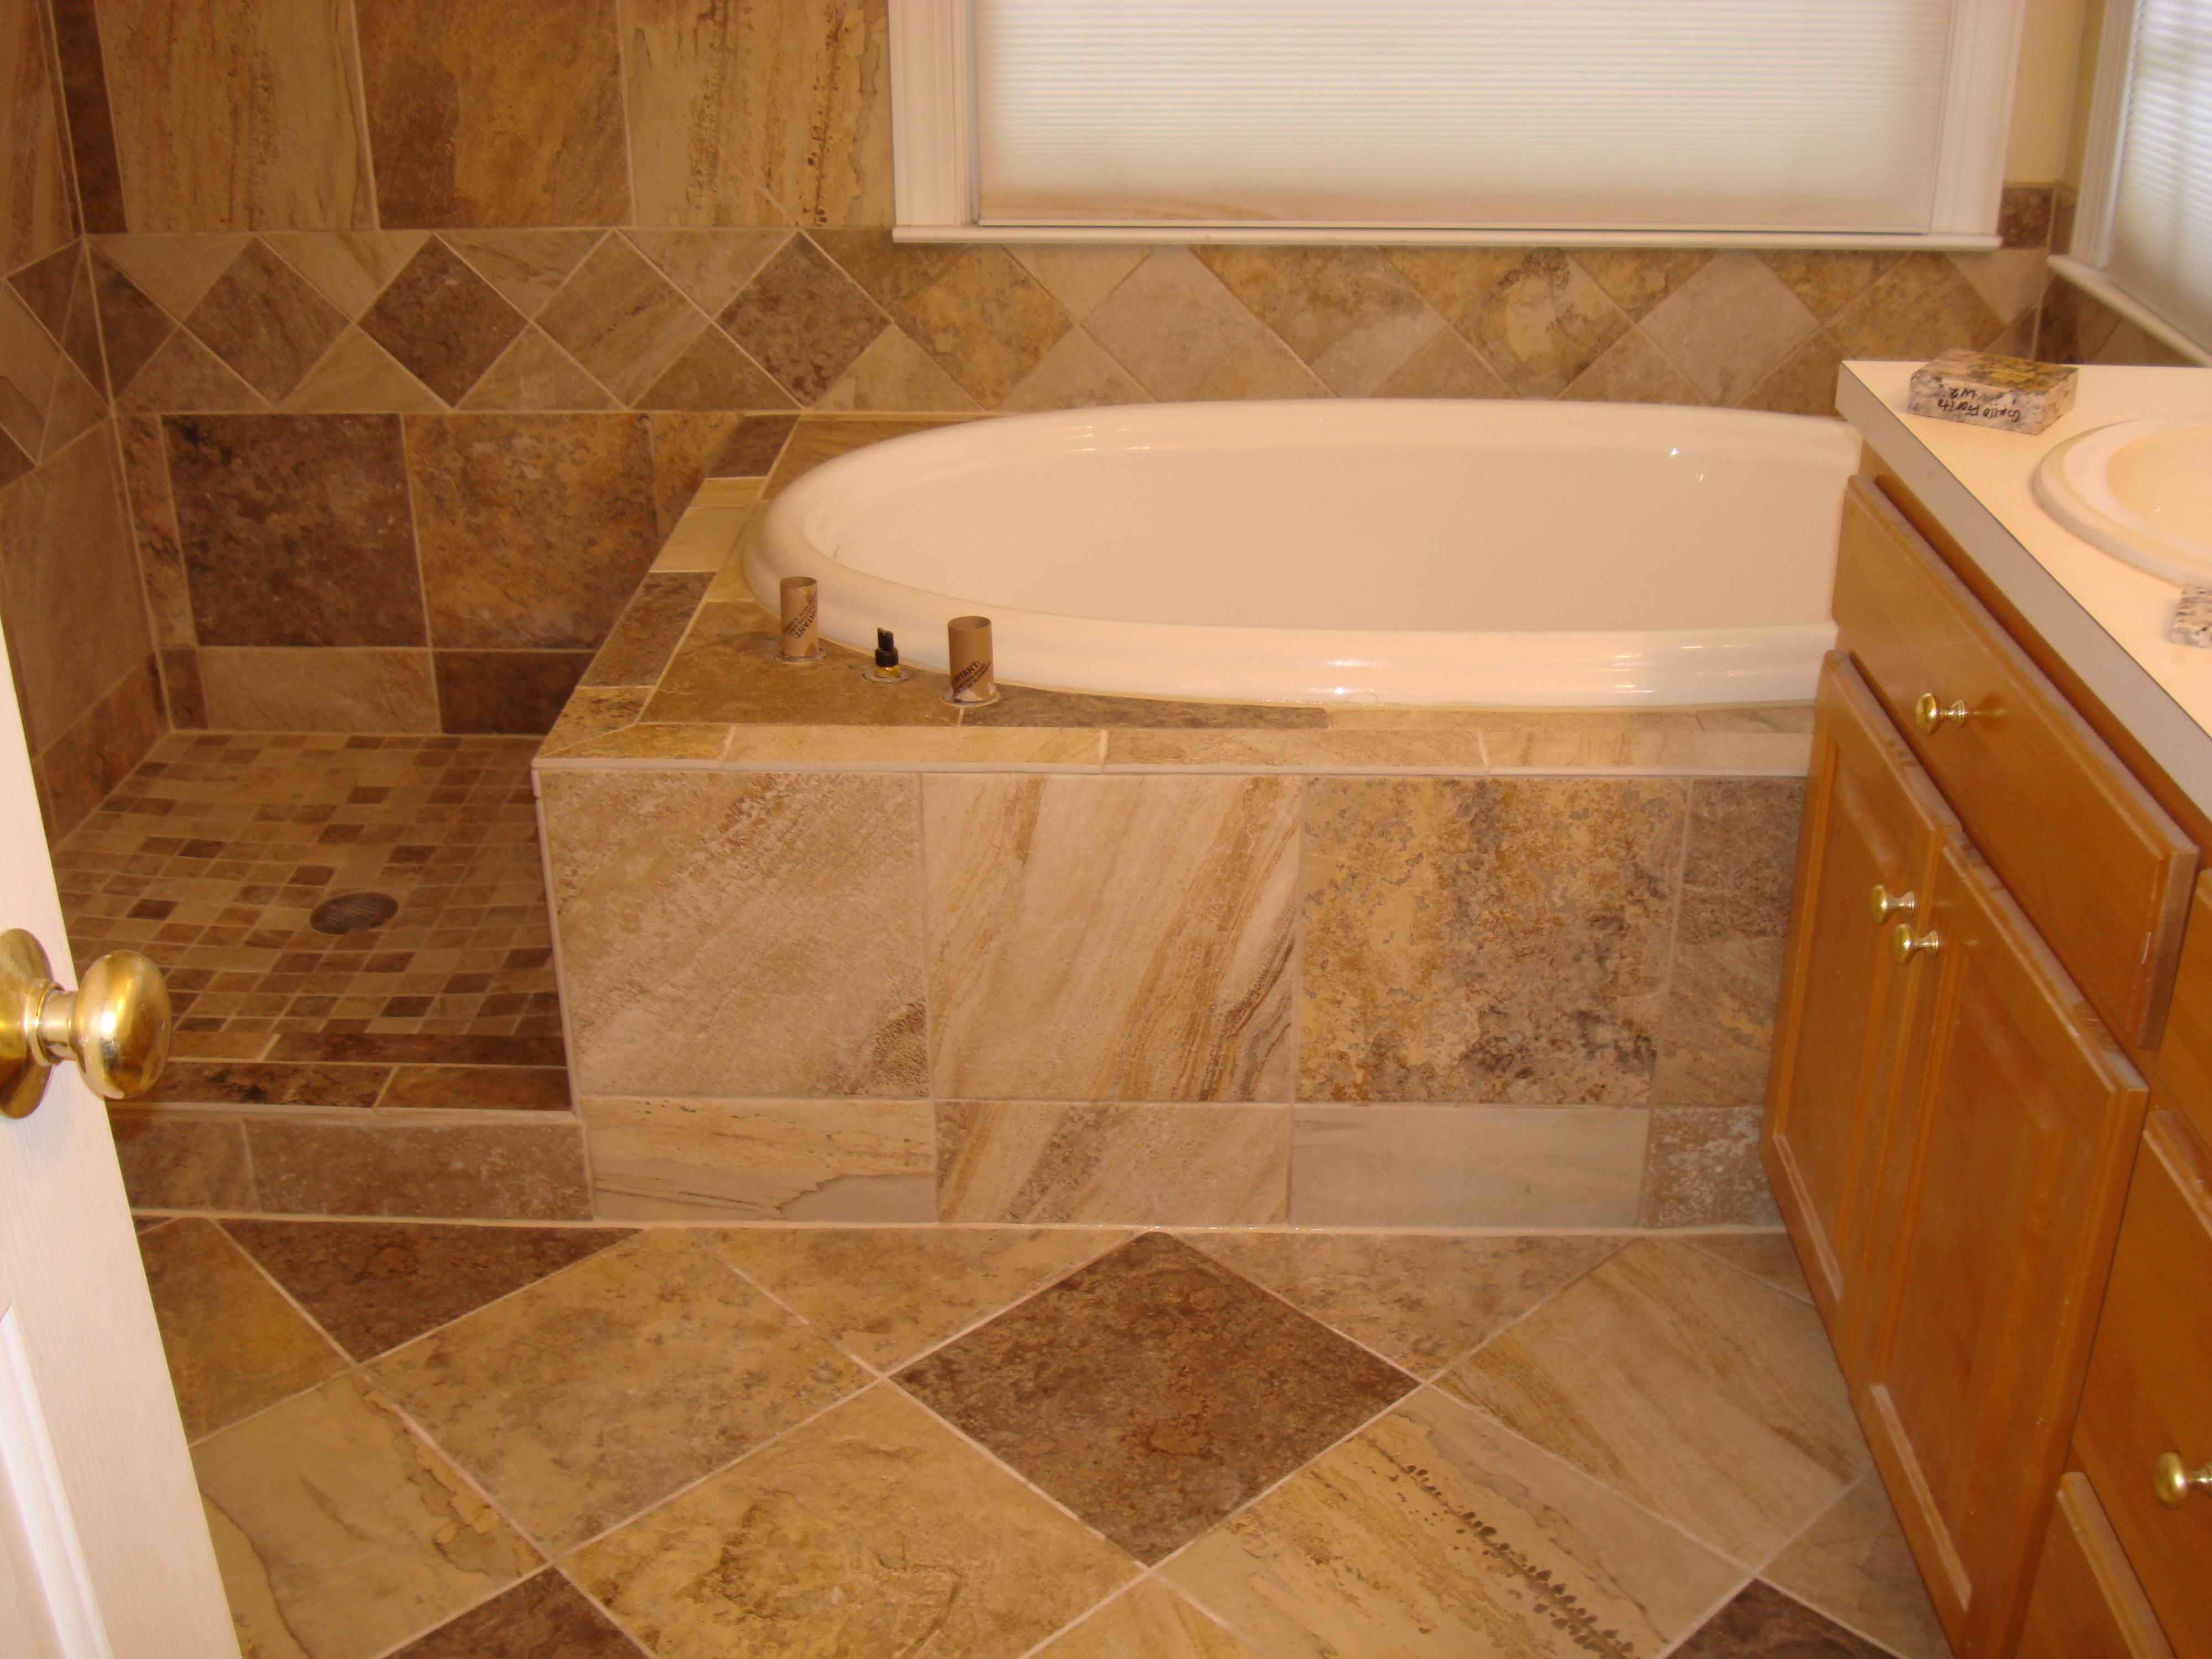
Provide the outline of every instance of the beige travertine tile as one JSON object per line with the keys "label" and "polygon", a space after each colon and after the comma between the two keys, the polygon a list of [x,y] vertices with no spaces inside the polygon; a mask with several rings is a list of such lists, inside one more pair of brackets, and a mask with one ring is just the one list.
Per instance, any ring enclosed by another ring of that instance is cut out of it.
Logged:
{"label": "beige travertine tile", "polygon": [[1813,315],[1826,324],[1896,263],[1898,256],[1891,252],[1870,250],[1763,250],[1759,257],[1773,270]]}
{"label": "beige travertine tile", "polygon": [[708,325],[708,318],[625,239],[611,235],[592,252],[538,317],[538,325],[622,402],[635,402]]}
{"label": "beige travertine tile", "polygon": [[603,1218],[819,1221],[933,1221],[935,1158],[932,1108],[927,1102],[585,1098],[580,1103],[591,1158],[595,1212]]}
{"label": "beige travertine tile", "polygon": [[589,1215],[588,1185],[579,1126],[564,1114],[546,1114],[541,1121],[408,1123],[285,1119],[274,1115],[246,1120],[246,1133],[262,1207],[273,1213],[505,1219],[583,1219]]}
{"label": "beige travertine tile", "polygon": [[554,758],[553,765],[589,763],[643,766],[661,763],[692,769],[708,769],[720,762],[733,728],[720,724],[642,721],[618,730],[580,738]]}
{"label": "beige travertine tile", "polygon": [[443,410],[445,403],[359,327],[349,328],[291,391],[281,407],[285,413],[428,413]]}
{"label": "beige travertine tile", "polygon": [[1870,1470],[1762,1571],[1763,1578],[1848,1626],[1873,1637],[1905,1659],[1949,1659],[1950,1648],[1878,1474]]}
{"label": "beige travertine tile", "polygon": [[661,1659],[718,1659],[733,1652],[960,1655],[963,1659],[1014,1659],[1137,1573],[1134,1564],[885,1385],[850,1401],[572,1558],[567,1570]]}
{"label": "beige travertine tile", "polygon": [[1198,400],[1237,400],[1251,398],[1326,398],[1328,389],[1289,347],[1271,332],[1262,330],[1249,336],[1212,367],[1188,395]]}
{"label": "beige travertine tile", "polygon": [[1626,713],[1583,711],[1492,711],[1482,716],[1486,757],[1492,771],[1564,775],[1608,773],[1802,775],[1809,765],[1810,740],[1799,732],[1706,721],[1702,712]]}
{"label": "beige travertine tile", "polygon": [[616,408],[613,398],[541,329],[532,323],[523,329],[489,366],[461,400],[460,408],[470,410],[593,410]]}
{"label": "beige travertine tile", "polygon": [[651,1229],[376,1360],[370,1373],[532,1534],[558,1547],[572,1547],[861,1386],[866,1376],[817,1334],[728,1271],[687,1232]]}
{"label": "beige travertine tile", "polygon": [[220,729],[433,733],[440,729],[430,654],[426,649],[337,647],[204,647],[198,654],[210,723]]}
{"label": "beige travertine tile", "polygon": [[538,758],[562,756],[599,738],[618,732],[633,723],[642,709],[648,692],[643,687],[581,687],[574,691],[540,746]]}
{"label": "beige travertine tile", "polygon": [[262,239],[349,319],[357,319],[395,274],[410,259],[428,236],[422,230],[354,231],[272,233]]}
{"label": "beige travertine tile", "polygon": [[897,314],[902,325],[979,404],[995,407],[1073,326],[1062,307],[1003,248],[984,246],[966,249],[933,281],[899,307]]}
{"label": "beige travertine tile", "polygon": [[93,237],[95,269],[103,256],[173,319],[187,315],[247,242],[244,233],[202,234],[120,234]]}
{"label": "beige travertine tile", "polygon": [[264,399],[197,339],[179,328],[152,354],[118,400],[118,409],[153,413],[264,411],[269,408]]}
{"label": "beige travertine tile", "polygon": [[1459,320],[1461,328],[1516,396],[1556,397],[1631,326],[1620,310],[1581,266],[1556,249],[1540,249],[1527,254],[1494,289]]}
{"label": "beige travertine tile", "polygon": [[656,556],[653,572],[720,572],[730,561],[739,534],[753,514],[763,482],[757,478],[704,479]]}
{"label": "beige travertine tile", "polygon": [[710,1234],[708,1242],[728,1264],[801,1313],[868,1365],[889,1370],[989,1314],[1012,1304],[1123,1241],[1128,1235],[1118,1230],[906,1227],[733,1229]]}
{"label": "beige travertine tile", "polygon": [[1709,732],[1760,732],[1808,734],[1814,727],[1814,706],[1808,702],[1766,705],[1752,704],[1710,708],[1695,711],[1700,729]]}
{"label": "beige travertine tile", "polygon": [[922,781],[928,870],[932,1074],[937,1096],[1002,1099],[1288,1100],[1293,1079],[1290,1027],[1301,786],[1293,779],[1187,777],[1102,778],[932,775]]}
{"label": "beige travertine tile", "polygon": [[791,398],[719,330],[711,326],[703,330],[635,400],[639,408],[714,412],[733,410],[785,410],[793,407]]}
{"label": "beige travertine tile", "polygon": [[1998,319],[2009,324],[2039,303],[2046,281],[2046,256],[2042,247],[2006,248],[1982,253],[1954,253],[1948,256],[1950,262]]}
{"label": "beige travertine tile", "polygon": [[[346,13],[315,0],[283,0],[211,14],[184,0],[151,0],[101,12],[102,53],[127,222],[135,231],[364,228],[375,222],[353,29]],[[226,88],[224,99],[208,98],[209,88]]]}
{"label": "beige travertine tile", "polygon": [[979,405],[965,391],[904,331],[896,326],[885,329],[823,392],[812,406],[817,410],[860,412],[925,411],[975,412]]}
{"label": "beige travertine tile", "polygon": [[735,727],[723,763],[730,768],[799,769],[848,768],[874,769],[1100,769],[1105,734],[1088,728],[866,726],[831,726],[746,725]]}
{"label": "beige travertine tile", "polygon": [[1313,1316],[1418,1375],[1426,1376],[1492,1335],[1610,1255],[1620,1242],[1600,1237],[1463,1237],[1411,1234],[1254,1231],[1194,1233],[1188,1242]]}
{"label": "beige travertine tile", "polygon": [[1040,1651],[1037,1659],[1261,1659],[1258,1651],[1156,1578],[1144,1581],[1065,1632]]}
{"label": "beige travertine tile", "polygon": [[548,770],[540,780],[550,882],[562,938],[573,1066],[580,1093],[684,1097],[855,1095],[915,1098],[927,1092],[917,785],[910,777],[797,774]]}
{"label": "beige travertine tile", "polygon": [[1237,730],[1230,728],[1144,729],[1112,730],[1107,733],[1105,763],[1109,768],[1149,769],[1188,768],[1242,773],[1272,770],[1304,774],[1354,771],[1394,775],[1437,773],[1479,776],[1485,769],[1481,735],[1478,728],[1340,727],[1329,727]]}
{"label": "beige travertine tile", "polygon": [[752,229],[630,228],[622,233],[708,315],[717,314],[780,247],[791,233],[780,228]]}
{"label": "beige travertine tile", "polygon": [[1927,358],[1957,347],[1980,349],[2002,332],[2007,319],[1997,317],[1945,255],[1923,252],[1905,255],[1827,324],[1847,357]]}
{"label": "beige travertine tile", "polygon": [[1739,1576],[1736,1570],[1554,1459],[1498,1431],[1455,1402],[1425,1390],[1212,1532],[1164,1568],[1162,1577],[1283,1659],[1361,1654],[1512,1656],[1512,1659],[1568,1659],[1581,1653],[1657,1653],[1686,1632]]}
{"label": "beige travertine tile", "polygon": [[64,136],[39,9],[17,6],[0,23],[0,85],[15,117],[14,141],[0,169],[0,267],[10,271],[67,242],[73,232],[70,191],[63,162]]}
{"label": "beige travertine tile", "polygon": [[187,1218],[142,1239],[140,1248],[173,1385],[188,1437],[197,1438],[318,1383],[345,1368],[346,1361],[212,1223]]}
{"label": "beige travertine tile", "polygon": [[998,408],[1010,413],[1150,402],[1150,395],[1095,341],[1079,327],[1069,331],[1003,398]]}
{"label": "beige travertine tile", "polygon": [[1012,245],[1006,249],[1079,323],[1146,259],[1148,251],[1141,246],[1066,244]]}
{"label": "beige travertine tile", "polygon": [[1758,1152],[1762,1107],[1654,1106],[1639,1221],[1646,1227],[1779,1224],[1780,1217]]}
{"label": "beige travertine tile", "polygon": [[1690,1241],[1698,1249],[1808,1303],[1813,1298],[1794,1247],[1785,1234],[1775,1231],[1758,1233],[1711,1234],[1695,1236]]}
{"label": "beige travertine tile", "polygon": [[1743,1563],[1759,1562],[1833,1500],[1869,1462],[1818,1315],[1808,1305],[1716,1261],[1686,1243],[1639,1240],[1445,1376],[1441,1386]]}
{"label": "beige travertine tile", "polygon": [[441,232],[441,239],[526,317],[535,318],[604,234],[598,229],[453,228]]}
{"label": "beige travertine tile", "polygon": [[1560,395],[1564,399],[1696,405],[1705,401],[1699,392],[1639,330],[1632,329],[1606,349]]}
{"label": "beige travertine tile", "polygon": [[1389,248],[1386,258],[1446,320],[1462,331],[1470,328],[1481,304],[1525,261],[1524,249],[1463,246],[1407,246]]}
{"label": "beige travertine tile", "polygon": [[1340,396],[1370,396],[1444,326],[1411,283],[1376,249],[1268,248],[1225,245],[1200,246],[1196,254]]}
{"label": "beige travertine tile", "polygon": [[1083,318],[1085,328],[1152,396],[1167,401],[1195,397],[1209,375],[1236,351],[1265,334],[1261,325],[1187,248],[1165,248],[1155,251]]}
{"label": "beige travertine tile", "polygon": [[133,1206],[160,1209],[253,1210],[259,1206],[241,1126],[236,1121],[203,1115],[110,1107],[109,1120],[126,1193]]}
{"label": "beige travertine tile", "polygon": [[1636,1109],[1443,1105],[1301,1106],[1295,1109],[1292,1126],[1290,1219],[1299,1226],[1600,1227],[1634,1224],[1642,1177],[1648,1113]]}
{"label": "beige travertine tile", "polygon": [[220,1571],[244,1652],[269,1659],[368,1659],[510,1583],[538,1565],[538,1556],[461,1478],[445,1457],[410,1431],[389,1402],[357,1378],[348,1375],[236,1425],[196,1446],[193,1457]]}
{"label": "beige travertine tile", "polygon": [[1838,370],[1846,354],[1824,327],[1808,338],[1739,399],[1739,407],[1775,412],[1834,416]]}
{"label": "beige travertine tile", "polygon": [[938,1103],[938,1218],[943,1221],[1182,1224],[1265,1224],[1286,1220],[1291,1107],[1277,1105],[1144,1105],[953,1101]]}
{"label": "beige travertine tile", "polygon": [[1719,252],[1645,317],[1640,326],[1661,351],[1688,376],[1705,398],[1717,404],[1732,404],[1814,331],[1819,320],[1755,252],[1739,249]]}
{"label": "beige travertine tile", "polygon": [[884,0],[742,0],[711,7],[672,7],[649,0],[620,0],[619,26],[626,42],[630,138],[639,223],[646,225],[889,224],[892,216],[887,18]]}
{"label": "beige travertine tile", "polygon": [[1576,250],[1573,258],[1633,320],[1639,320],[1699,271],[1714,256],[1711,250],[1688,248],[1590,248]]}
{"label": "beige travertine tile", "polygon": [[1322,779],[1308,789],[1299,1092],[1301,1099],[1619,1103],[1649,1099],[1687,794],[1684,784],[1654,779]]}
{"label": "beige travertine tile", "polygon": [[1447,329],[1439,331],[1373,392],[1377,397],[1500,398],[1512,396],[1504,381],[1457,332]]}

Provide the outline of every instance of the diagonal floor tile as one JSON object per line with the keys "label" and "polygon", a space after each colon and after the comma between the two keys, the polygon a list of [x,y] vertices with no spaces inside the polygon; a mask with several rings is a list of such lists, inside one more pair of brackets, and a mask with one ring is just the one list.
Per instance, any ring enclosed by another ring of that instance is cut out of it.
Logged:
{"label": "diagonal floor tile", "polygon": [[467,1487],[452,1467],[356,1376],[342,1376],[209,1438],[192,1452],[220,1569],[244,1652],[258,1659],[366,1659],[474,1603],[538,1565],[536,1553]]}
{"label": "diagonal floor tile", "polygon": [[1698,1249],[1809,1304],[1813,1297],[1795,1249],[1786,1235],[1778,1233],[1706,1234],[1691,1239]]}
{"label": "diagonal floor tile", "polygon": [[711,1236],[714,1246],[726,1262],[807,1317],[865,1363],[882,1370],[896,1366],[993,1311],[1008,1306],[1127,1237],[1125,1231],[1072,1229],[972,1230],[917,1226],[842,1229],[732,1230]]}
{"label": "diagonal floor tile", "polygon": [[1157,1232],[1143,1236],[899,1374],[904,1386],[1141,1560],[1157,1561],[1409,1391],[1413,1381],[1178,1240]]}
{"label": "diagonal floor tile", "polygon": [[1674,1651],[1674,1659],[1891,1659],[1885,1650],[1761,1583],[1754,1581]]}
{"label": "diagonal floor tile", "polygon": [[198,1438],[311,1387],[345,1369],[345,1359],[210,1222],[186,1218],[141,1237],[140,1248],[173,1385],[188,1438]]}
{"label": "diagonal floor tile", "polygon": [[1766,1566],[1762,1577],[1790,1595],[1874,1638],[1907,1659],[1949,1659],[1950,1648],[1880,1478],[1870,1469],[1829,1510]]}
{"label": "diagonal floor tile", "polygon": [[917,1655],[962,1659],[1013,1659],[1135,1575],[1132,1563],[941,1426],[895,1389],[882,1386],[848,1401],[570,1558],[567,1570],[662,1659],[724,1659],[726,1655]]}
{"label": "diagonal floor tile", "polygon": [[1534,1441],[1747,1564],[1759,1562],[1828,1504],[1869,1462],[1817,1314],[1808,1305],[1678,1241],[1639,1240],[1444,1376],[1440,1384]]}
{"label": "diagonal floor tile", "polygon": [[1599,1237],[1462,1237],[1408,1234],[1304,1232],[1194,1233],[1186,1242],[1415,1374],[1427,1376],[1498,1332],[1612,1254],[1620,1241]]}
{"label": "diagonal floor tile", "polygon": [[393,1655],[391,1659],[637,1659],[638,1650],[621,1630],[558,1572],[548,1569],[453,1620]]}
{"label": "diagonal floor tile", "polygon": [[1155,1578],[1144,1581],[1065,1632],[1040,1651],[1038,1659],[1259,1659],[1257,1650]]}
{"label": "diagonal floor tile", "polygon": [[372,1372],[526,1528],[560,1547],[573,1547],[863,1385],[865,1375],[814,1332],[734,1276],[687,1234],[664,1230],[643,1234],[384,1357]]}
{"label": "diagonal floor tile", "polygon": [[1620,1659],[1662,1651],[1738,1579],[1737,1570],[1559,1462],[1502,1431],[1432,1389],[1405,1403],[1164,1565],[1162,1577],[1259,1644],[1271,1659],[1318,1659],[1339,1655],[1543,1659],[1591,1655]]}
{"label": "diagonal floor tile", "polygon": [[630,1237],[631,1230],[450,1225],[447,1224],[232,1220],[228,1231],[357,1360],[364,1361]]}

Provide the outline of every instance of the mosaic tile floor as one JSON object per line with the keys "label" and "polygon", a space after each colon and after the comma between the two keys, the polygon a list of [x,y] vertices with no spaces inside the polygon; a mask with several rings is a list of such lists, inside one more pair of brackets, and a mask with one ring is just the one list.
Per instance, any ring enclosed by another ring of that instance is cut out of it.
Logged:
{"label": "mosaic tile floor", "polygon": [[[168,736],[53,855],[73,951],[80,966],[118,947],[144,951],[165,969],[179,1016],[175,1073],[157,1097],[339,1105],[369,1103],[397,1063],[441,1063],[559,1068],[562,1057],[548,919],[528,777],[532,738],[177,733]],[[359,891],[387,895],[398,908],[382,924],[334,935],[310,921],[325,901]],[[373,1069],[328,1072],[329,1100],[301,1066],[337,1061]]]}
{"label": "mosaic tile floor", "polygon": [[938,1228],[573,1228],[145,1218],[140,1243],[244,1650],[337,1659],[635,1659],[804,1654],[1012,1659],[1301,1659],[1321,1655],[1723,1659],[1942,1659],[1945,1650],[1785,1242],[1774,1234],[1692,1239]]}

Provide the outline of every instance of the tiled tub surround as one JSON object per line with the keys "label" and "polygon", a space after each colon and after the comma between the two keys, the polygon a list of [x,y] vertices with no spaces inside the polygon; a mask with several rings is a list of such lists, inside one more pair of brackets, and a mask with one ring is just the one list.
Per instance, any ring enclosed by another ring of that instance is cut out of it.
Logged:
{"label": "tiled tub surround", "polygon": [[1182,703],[1008,688],[996,706],[956,710],[933,672],[890,688],[862,681],[854,651],[797,670],[771,659],[775,625],[730,574],[667,571],[649,577],[536,763],[577,1093],[590,1145],[596,1212],[608,1218],[1656,1227],[1770,1222],[1754,1149],[1810,724],[1804,708],[1714,709],[1633,715]]}

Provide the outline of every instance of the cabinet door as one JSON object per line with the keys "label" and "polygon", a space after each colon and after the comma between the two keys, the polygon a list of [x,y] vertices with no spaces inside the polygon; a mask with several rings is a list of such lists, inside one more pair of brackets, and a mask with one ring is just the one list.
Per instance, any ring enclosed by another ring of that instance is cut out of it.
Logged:
{"label": "cabinet door", "polygon": [[2076,1472],[2064,1476],[2043,1545],[2017,1659],[2175,1659],[2087,1479]]}
{"label": "cabinet door", "polygon": [[1882,1152],[1874,1224],[1891,1243],[1854,1403],[1951,1641],[1964,1659],[2007,1655],[2020,1630],[2028,1582],[2059,1478],[2147,1093],[2141,1079],[1992,874],[1965,842],[1948,841],[1920,915],[1925,968],[1896,1123]]}
{"label": "cabinet door", "polygon": [[[1801,837],[1761,1153],[1846,1376],[1853,1376],[1872,1234],[1867,1225],[1879,1148],[1900,1079],[1896,1060],[1911,1030],[1906,999],[1924,972],[1891,956],[1893,929],[1912,918],[1932,875],[1937,846],[1956,823],[1849,662],[1837,654],[1825,665],[1816,709],[1813,761]],[[1891,901],[1887,915],[1875,915],[1876,889]]]}

